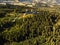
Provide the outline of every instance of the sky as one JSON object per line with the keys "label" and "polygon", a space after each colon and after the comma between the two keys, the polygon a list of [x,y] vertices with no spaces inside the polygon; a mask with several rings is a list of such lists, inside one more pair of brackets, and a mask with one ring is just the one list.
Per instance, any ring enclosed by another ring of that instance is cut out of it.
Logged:
{"label": "sky", "polygon": [[[18,0],[22,2],[25,1],[29,2],[34,1],[38,2],[41,1],[46,1],[44,2],[50,1],[54,1],[58,3],[60,3],[60,0]],[[2,1],[4,0],[0,0],[0,2]],[[10,0],[13,1],[15,0]],[[6,1],[7,1],[8,0],[6,0]]]}

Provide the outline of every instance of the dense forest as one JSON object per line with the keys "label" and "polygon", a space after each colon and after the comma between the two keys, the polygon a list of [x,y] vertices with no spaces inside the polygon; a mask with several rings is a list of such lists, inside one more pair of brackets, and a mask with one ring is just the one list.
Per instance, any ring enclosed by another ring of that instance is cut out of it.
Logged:
{"label": "dense forest", "polygon": [[[35,8],[36,9],[28,7],[16,6],[10,6],[12,5],[8,6],[10,5],[5,6],[1,5],[0,8],[0,45],[60,45],[60,8],[55,8],[57,7],[53,8],[55,7],[51,8],[49,7],[45,7]],[[33,10],[37,12],[35,13],[33,13],[33,12],[29,14],[25,14],[25,10],[27,9],[33,9]],[[40,13],[37,13],[38,12]]]}

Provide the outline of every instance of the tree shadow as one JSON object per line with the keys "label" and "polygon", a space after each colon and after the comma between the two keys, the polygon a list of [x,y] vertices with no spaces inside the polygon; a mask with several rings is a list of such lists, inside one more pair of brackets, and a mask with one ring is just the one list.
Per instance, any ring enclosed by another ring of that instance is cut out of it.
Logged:
{"label": "tree shadow", "polygon": [[2,24],[2,27],[0,24],[0,32],[3,32],[6,28],[10,28],[14,26],[15,22],[8,22],[4,24]]}
{"label": "tree shadow", "polygon": [[0,13],[0,18],[1,18],[5,17],[6,13]]}

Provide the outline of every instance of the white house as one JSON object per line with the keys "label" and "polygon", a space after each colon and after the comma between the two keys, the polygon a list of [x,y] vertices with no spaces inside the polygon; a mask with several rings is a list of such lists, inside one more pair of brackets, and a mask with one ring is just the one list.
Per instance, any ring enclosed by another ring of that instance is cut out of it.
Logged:
{"label": "white house", "polygon": [[24,6],[27,5],[21,2],[15,2],[11,5],[17,5]]}

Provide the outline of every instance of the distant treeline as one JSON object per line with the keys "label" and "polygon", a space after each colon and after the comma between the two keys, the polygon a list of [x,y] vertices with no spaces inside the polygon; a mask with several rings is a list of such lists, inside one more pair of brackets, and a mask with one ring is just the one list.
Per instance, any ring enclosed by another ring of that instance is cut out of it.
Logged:
{"label": "distant treeline", "polygon": [[7,4],[9,5],[0,5],[0,13],[2,11],[7,13],[10,12],[8,13],[12,12],[21,13],[25,13],[26,11],[26,9],[34,9],[30,7],[20,6],[15,5],[11,5]]}

